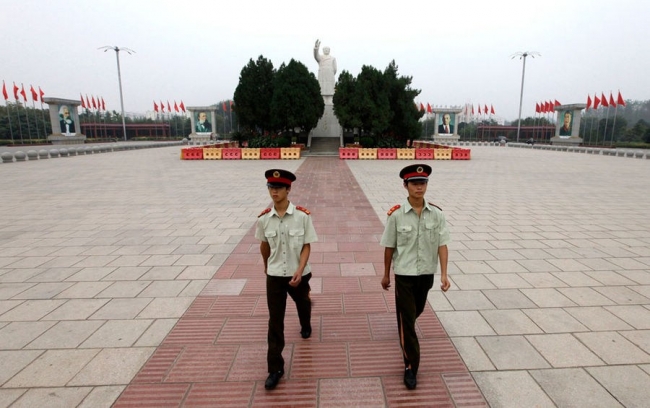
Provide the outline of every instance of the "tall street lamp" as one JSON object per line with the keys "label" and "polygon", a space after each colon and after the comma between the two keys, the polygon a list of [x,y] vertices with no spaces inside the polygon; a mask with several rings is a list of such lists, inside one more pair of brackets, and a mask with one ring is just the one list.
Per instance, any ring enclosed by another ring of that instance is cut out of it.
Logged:
{"label": "tall street lamp", "polygon": [[541,54],[537,52],[533,51],[526,51],[522,52],[518,52],[512,55],[511,59],[518,57],[523,60],[522,74],[520,95],[519,110],[517,130],[516,142],[519,142],[520,135],[521,121],[521,115],[523,98],[524,82],[525,75],[526,57],[530,56],[532,59],[536,56],[541,56]]}
{"label": "tall street lamp", "polygon": [[124,51],[130,54],[135,53],[135,51],[127,48],[120,48],[117,46],[105,46],[97,49],[103,49],[105,52],[109,50],[114,50],[116,53],[118,76],[118,78],[120,95],[120,99],[122,120],[122,124],[124,136],[124,140],[127,140],[126,128],[125,123],[125,114],[124,110],[123,97],[122,86],[120,65],[119,52]]}

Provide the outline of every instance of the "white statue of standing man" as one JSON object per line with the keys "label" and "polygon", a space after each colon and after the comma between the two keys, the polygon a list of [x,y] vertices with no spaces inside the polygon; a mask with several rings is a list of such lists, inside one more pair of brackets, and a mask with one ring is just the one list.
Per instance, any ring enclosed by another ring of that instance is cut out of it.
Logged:
{"label": "white statue of standing man", "polygon": [[336,59],[330,55],[330,48],[326,46],[323,49],[323,54],[319,54],[320,41],[316,40],[314,51],[314,57],[319,64],[318,79],[321,90],[321,95],[326,96],[330,96],[334,94],[334,90],[335,82],[334,77],[337,71]]}

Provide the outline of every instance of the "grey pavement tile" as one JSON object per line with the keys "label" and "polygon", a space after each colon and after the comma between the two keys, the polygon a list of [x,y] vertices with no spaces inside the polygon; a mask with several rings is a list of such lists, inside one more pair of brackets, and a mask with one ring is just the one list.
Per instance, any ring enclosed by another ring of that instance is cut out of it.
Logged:
{"label": "grey pavement tile", "polygon": [[585,407],[595,408],[599,407],[606,408],[622,407],[622,405],[614,398],[592,377],[583,370],[578,368],[565,368],[561,369],[534,370],[529,373],[558,407],[570,407],[574,408]]}
{"label": "grey pavement tile", "polygon": [[182,316],[193,301],[193,298],[155,298],[143,309],[137,317],[141,319],[178,318]]}
{"label": "grey pavement tile", "polygon": [[152,268],[150,267],[124,266],[118,267],[111,273],[105,276],[102,280],[109,281],[132,280],[138,280],[146,273]]}
{"label": "grey pavement tile", "polygon": [[577,287],[573,288],[558,288],[557,290],[575,303],[581,306],[602,306],[615,304],[612,300],[602,295],[589,287]]}
{"label": "grey pavement tile", "polygon": [[61,321],[52,327],[33,341],[25,346],[25,349],[39,349],[43,350],[50,349],[67,349],[76,348],[104,324],[104,321]]}
{"label": "grey pavement tile", "polygon": [[544,309],[524,309],[523,312],[527,315],[546,333],[560,333],[571,332],[588,331],[589,329],[564,310],[559,308],[546,308]]}
{"label": "grey pavement tile", "polygon": [[106,265],[109,267],[136,267],[140,265],[150,257],[150,255],[120,255],[120,256],[108,264]]}
{"label": "grey pavement tile", "polygon": [[118,242],[118,245],[123,245],[116,250],[112,253],[113,255],[128,256],[134,256],[141,255],[143,251],[145,251],[150,245],[139,245],[131,243],[126,243]]}
{"label": "grey pavement tile", "polygon": [[601,258],[582,258],[577,261],[583,264],[590,269],[596,271],[611,271],[617,269],[617,266]]}
{"label": "grey pavement tile", "polygon": [[450,337],[480,336],[481,335],[492,335],[496,334],[494,331],[481,315],[481,314],[476,311],[440,311],[435,313]]}
{"label": "grey pavement tile", "polygon": [[115,270],[115,267],[85,267],[78,272],[72,275],[65,280],[68,281],[77,281],[75,282],[84,281],[95,282],[100,280]]}
{"label": "grey pavement tile", "polygon": [[497,250],[490,250],[490,252],[495,258],[500,259],[521,259],[524,257],[513,250],[523,248],[517,242],[516,238],[513,240],[504,240],[494,241],[493,245]]}
{"label": "grey pavement tile", "polygon": [[521,289],[521,292],[530,299],[538,306],[543,308],[554,307],[563,307],[576,306],[576,304],[555,289],[549,288],[540,288],[536,289]]}
{"label": "grey pavement tile", "polygon": [[617,332],[621,335],[639,347],[647,353],[650,354],[650,330],[636,330],[632,331],[623,331]]}
{"label": "grey pavement tile", "polygon": [[482,293],[499,309],[511,309],[534,308],[535,304],[529,299],[518,289],[499,289],[497,290],[483,290]]}
{"label": "grey pavement tile", "polygon": [[626,407],[633,408],[640,408],[647,407],[647,404],[650,399],[650,376],[635,366],[614,366],[610,367],[592,367],[585,369],[601,384],[621,403]]}
{"label": "grey pavement tile", "polygon": [[[449,302],[442,291],[434,291],[429,291],[427,299],[432,308],[435,312],[442,311],[449,311],[454,310],[452,305]],[[312,293],[317,294],[322,293],[322,279],[313,278],[309,281],[312,288]],[[320,282],[319,286],[316,285],[317,282]],[[316,291],[317,286],[318,287],[318,291]]]}
{"label": "grey pavement tile", "polygon": [[[187,284],[183,290],[179,293],[178,297],[196,297],[200,295],[203,290],[207,285],[211,281],[207,280],[192,280]],[[312,293],[317,293],[312,290]],[[310,284],[311,282],[314,280],[310,280]]]}
{"label": "grey pavement tile", "polygon": [[11,299],[50,299],[72,286],[74,283],[67,282],[63,283],[38,283],[30,288],[15,296]]}
{"label": "grey pavement tile", "polygon": [[567,286],[565,283],[558,279],[550,273],[529,272],[531,273],[522,273],[520,276],[534,287],[537,288],[554,288]]}
{"label": "grey pavement tile", "polygon": [[585,333],[576,333],[575,336],[584,344],[609,365],[618,364],[642,364],[650,362],[650,354],[646,353],[634,344],[616,332],[589,332]]}
{"label": "grey pavement tile", "polygon": [[527,334],[538,333],[542,333],[542,331],[529,317],[520,310],[484,310],[479,312],[498,335]]}
{"label": "grey pavement tile", "polygon": [[187,266],[183,271],[183,272],[176,277],[177,279],[188,280],[208,280],[212,278],[216,272],[217,268],[210,266]]}
{"label": "grey pavement tile", "polygon": [[524,260],[544,260],[549,258],[549,253],[542,249],[529,249],[524,248],[516,250],[522,256]]}
{"label": "grey pavement tile", "polygon": [[511,289],[526,288],[530,288],[531,286],[526,280],[522,279],[520,275],[513,273],[500,273],[496,274],[490,274],[485,276],[496,288],[501,289]]}
{"label": "grey pavement tile", "polygon": [[119,319],[134,319],[146,307],[154,300],[150,298],[121,298],[119,299],[112,299],[106,304],[90,316],[87,318],[92,319],[106,320]]}
{"label": "grey pavement tile", "polygon": [[106,282],[109,286],[95,296],[98,298],[131,298],[136,297],[146,288],[151,284],[151,281],[118,281],[114,282]]}
{"label": "grey pavement tile", "polygon": [[604,365],[604,362],[593,353],[572,335],[567,333],[565,334],[557,334],[527,335],[526,338],[537,350],[552,366],[557,368],[568,367],[578,367],[598,365]]}
{"label": "grey pavement tile", "polygon": [[539,408],[555,408],[556,406],[553,402],[540,387],[527,371],[498,371],[496,372],[473,372],[472,374],[477,384],[491,407],[508,408],[534,407]]}
{"label": "grey pavement tile", "polygon": [[117,256],[109,255],[104,256],[90,256],[74,265],[76,267],[93,269],[91,268],[101,268],[106,266],[117,258]]}
{"label": "grey pavement tile", "polygon": [[486,263],[482,261],[453,261],[453,263],[462,273],[467,274],[475,274],[492,273],[496,272]]}
{"label": "grey pavement tile", "polygon": [[469,371],[489,371],[496,369],[487,356],[474,338],[470,337],[454,337],[452,340],[456,348],[467,366]]}
{"label": "grey pavement tile", "polygon": [[520,264],[529,272],[552,272],[561,271],[559,269],[544,259],[534,259],[532,260],[526,259],[516,261]]}
{"label": "grey pavement tile", "polygon": [[6,269],[6,271],[0,275],[0,283],[12,283],[26,282],[31,278],[40,274],[46,270],[45,268],[33,268],[31,269]]}
{"label": "grey pavement tile", "polygon": [[37,268],[50,261],[55,258],[44,256],[33,256],[31,257],[19,257],[17,261],[4,265],[0,264],[0,266],[11,268]]}
{"label": "grey pavement tile", "polygon": [[450,275],[449,277],[458,289],[465,290],[495,289],[495,287],[485,276],[479,275],[463,275],[457,274],[452,276]]}
{"label": "grey pavement tile", "polygon": [[522,265],[518,263],[514,260],[498,260],[496,261],[488,261],[485,263],[490,267],[496,272],[500,274],[521,273],[529,272]]}
{"label": "grey pavement tile", "polygon": [[112,284],[109,282],[103,282],[79,282],[75,283],[69,288],[63,291],[56,296],[57,299],[75,299],[92,298],[96,296],[105,289]]}
{"label": "grey pavement tile", "polygon": [[650,310],[647,309],[641,306],[633,305],[635,306],[607,306],[605,309],[618,317],[636,329],[650,329]]}
{"label": "grey pavement tile", "polygon": [[58,321],[63,320],[84,320],[86,319],[109,301],[108,299],[71,299],[53,311],[42,318],[41,320],[54,320]]}
{"label": "grey pavement tile", "polygon": [[620,285],[630,285],[636,283],[613,271],[590,271],[584,273],[605,285],[611,286]]}
{"label": "grey pavement tile", "polygon": [[[582,257],[573,248],[549,248],[544,250],[554,259],[549,259],[549,262],[553,263],[554,265],[560,267],[553,261],[561,261],[565,260],[568,261],[576,259]],[[580,265],[581,270],[584,270],[584,265]],[[571,266],[571,263],[567,264]]]}
{"label": "grey pavement tile", "polygon": [[177,278],[183,271],[185,267],[183,266],[155,266],[153,267],[139,278],[141,280],[147,280],[151,281],[156,280],[172,280]]}
{"label": "grey pavement tile", "polygon": [[157,319],[149,326],[136,342],[133,346],[136,347],[155,347],[159,346],[177,322],[179,319]]}
{"label": "grey pavement tile", "polygon": [[204,252],[204,253],[209,254],[228,254],[232,253],[232,252],[237,245],[235,244],[216,244],[212,245],[209,245]]}
{"label": "grey pavement tile", "polygon": [[603,284],[582,272],[556,272],[552,274],[562,281],[567,285],[571,287],[594,286],[601,286]]}
{"label": "grey pavement tile", "polygon": [[24,393],[29,390],[23,389],[0,389],[0,407],[5,408],[9,407],[15,401],[21,397]]}
{"label": "grey pavement tile", "polygon": [[589,268],[573,259],[548,259],[548,262],[554,266],[561,271],[566,272],[571,272],[590,271]]}
{"label": "grey pavement tile", "polygon": [[632,281],[637,284],[644,285],[650,285],[650,269],[641,271],[640,270],[628,271],[620,271],[622,270],[617,271],[620,275]]}
{"label": "grey pavement tile", "polygon": [[0,316],[10,310],[24,302],[21,300],[0,300]]}
{"label": "grey pavement tile", "polygon": [[67,268],[75,266],[83,261],[88,258],[88,256],[84,256],[78,255],[80,256],[57,256],[42,265],[43,268]]}
{"label": "grey pavement tile", "polygon": [[629,288],[649,299],[650,299],[650,285],[642,285],[638,286],[630,286]]}
{"label": "grey pavement tile", "polygon": [[120,247],[117,246],[92,246],[80,254],[81,255],[93,256],[104,255],[110,255],[114,252]]}
{"label": "grey pavement tile", "polygon": [[121,385],[129,383],[153,353],[154,348],[142,347],[138,348],[118,348],[104,349],[98,354],[67,384],[73,386],[90,385]]}
{"label": "grey pavement tile", "polygon": [[[208,247],[204,243],[203,245],[197,244],[185,244],[177,247],[173,252],[173,254],[183,255],[200,254]],[[195,241],[199,242],[197,241],[201,238],[197,237],[193,237]]]}
{"label": "grey pavement tile", "polygon": [[11,408],[23,408],[46,407],[77,407],[92,389],[89,387],[58,387],[56,388],[35,388],[27,390],[15,403],[11,405]]}
{"label": "grey pavement tile", "polygon": [[160,266],[165,267],[174,265],[176,261],[180,259],[181,255],[153,255],[140,265],[142,266]]}
{"label": "grey pavement tile", "polygon": [[549,364],[535,348],[522,336],[480,336],[475,338],[498,370],[515,370],[543,368],[550,368]]}
{"label": "grey pavement tile", "polygon": [[0,283],[0,300],[10,299],[15,296],[36,285],[33,283]]}
{"label": "grey pavement tile", "polygon": [[644,296],[635,291],[623,286],[607,286],[603,287],[597,287],[593,289],[607,297],[616,303],[620,305],[633,304],[650,304],[650,298]]}
{"label": "grey pavement tile", "polygon": [[602,307],[574,307],[564,309],[592,331],[630,330],[634,328]]}
{"label": "grey pavement tile", "polygon": [[639,365],[638,367],[640,368],[650,375],[650,364],[645,364],[647,365]]}
{"label": "grey pavement tile", "polygon": [[0,267],[3,268],[7,267],[9,265],[13,264],[21,259],[20,257],[0,257]]}
{"label": "grey pavement tile", "polygon": [[89,350],[48,350],[8,381],[4,386],[9,388],[32,387],[63,387],[89,362],[98,354],[99,350],[87,349]]}
{"label": "grey pavement tile", "polygon": [[78,348],[99,348],[128,347],[132,346],[149,327],[153,320],[143,319],[137,320],[112,320],[108,321],[90,335],[86,337]]}
{"label": "grey pavement tile", "polygon": [[82,403],[77,406],[77,408],[110,408],[124,390],[126,386],[101,386],[92,388],[92,390],[84,399]]}
{"label": "grey pavement tile", "polygon": [[29,279],[29,282],[62,282],[72,275],[78,272],[81,268],[74,268],[64,267],[58,268],[51,268],[46,270],[40,274],[33,277]]}
{"label": "grey pavement tile", "polygon": [[[518,251],[523,250],[531,250],[546,249],[549,247],[543,243],[543,237],[537,234],[531,234],[529,235],[520,233],[519,235],[525,235],[531,238],[524,238],[515,242],[521,247]],[[537,235],[538,239],[532,238],[532,237]]]}
{"label": "grey pavement tile", "polygon": [[200,254],[196,255],[183,255],[173,264],[176,266],[201,266],[208,265],[213,258],[213,254]]}
{"label": "grey pavement tile", "polygon": [[494,305],[485,297],[481,291],[475,290],[474,291],[466,290],[463,291],[455,290],[446,292],[445,295],[447,299],[454,308],[456,310],[471,310],[494,309]]}
{"label": "grey pavement tile", "polygon": [[3,384],[41,355],[45,351],[41,350],[12,350],[10,351],[0,350],[0,366],[3,368],[0,371],[0,384]]}
{"label": "grey pavement tile", "polygon": [[179,293],[188,285],[189,281],[177,280],[173,280],[169,281],[155,281],[150,283],[138,296],[139,297],[151,298],[172,297],[178,296]]}
{"label": "grey pavement tile", "polygon": [[65,303],[65,300],[27,300],[0,316],[0,321],[37,321],[60,306]]}

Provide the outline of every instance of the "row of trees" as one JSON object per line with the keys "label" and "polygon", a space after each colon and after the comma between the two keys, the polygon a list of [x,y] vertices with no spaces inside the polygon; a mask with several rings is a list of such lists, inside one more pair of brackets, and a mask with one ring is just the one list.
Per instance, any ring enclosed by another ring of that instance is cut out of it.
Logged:
{"label": "row of trees", "polygon": [[[251,135],[277,134],[306,135],[316,126],[324,111],[324,103],[317,78],[301,63],[293,59],[287,64],[283,64],[276,70],[268,59],[260,55],[256,61],[251,60],[242,70],[234,96],[234,101],[240,125]],[[359,137],[370,140],[369,144],[394,144],[403,145],[406,140],[415,138],[422,132],[419,120],[423,115],[414,104],[414,99],[421,92],[410,88],[412,77],[398,76],[398,68],[394,61],[382,72],[370,66],[363,66],[357,78],[345,70],[339,75],[333,100],[335,114],[344,129],[357,129]]]}

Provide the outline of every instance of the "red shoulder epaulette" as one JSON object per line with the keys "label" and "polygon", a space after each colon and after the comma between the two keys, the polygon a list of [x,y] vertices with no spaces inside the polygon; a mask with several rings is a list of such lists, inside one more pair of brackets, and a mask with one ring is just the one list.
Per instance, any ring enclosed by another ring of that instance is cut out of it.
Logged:
{"label": "red shoulder epaulette", "polygon": [[267,208],[261,212],[258,216],[258,218],[270,212],[271,210],[271,208]]}
{"label": "red shoulder epaulette", "polygon": [[296,206],[296,210],[297,209],[307,214],[308,215],[310,215],[310,211],[305,208],[300,206]]}
{"label": "red shoulder epaulette", "polygon": [[397,204],[399,205],[396,205],[390,209],[387,213],[388,217],[389,216],[395,211],[401,207],[401,205]]}
{"label": "red shoulder epaulette", "polygon": [[433,203],[429,202],[428,203],[428,204],[437,208],[441,211],[443,211],[440,207]]}

